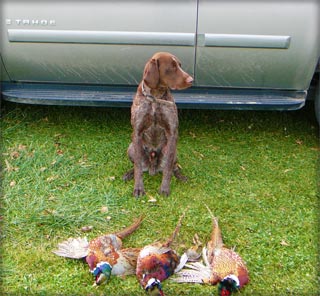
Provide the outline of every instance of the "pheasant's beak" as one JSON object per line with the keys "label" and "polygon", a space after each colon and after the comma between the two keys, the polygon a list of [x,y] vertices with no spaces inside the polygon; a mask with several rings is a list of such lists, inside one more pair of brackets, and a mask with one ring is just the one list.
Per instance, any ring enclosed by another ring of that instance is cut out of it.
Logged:
{"label": "pheasant's beak", "polygon": [[154,289],[148,289],[148,295],[153,296],[165,296],[162,290],[155,286],[155,287],[152,288]]}
{"label": "pheasant's beak", "polygon": [[95,282],[96,285],[100,285],[107,282],[109,279],[109,278],[106,274],[102,273],[97,277],[97,278]]}

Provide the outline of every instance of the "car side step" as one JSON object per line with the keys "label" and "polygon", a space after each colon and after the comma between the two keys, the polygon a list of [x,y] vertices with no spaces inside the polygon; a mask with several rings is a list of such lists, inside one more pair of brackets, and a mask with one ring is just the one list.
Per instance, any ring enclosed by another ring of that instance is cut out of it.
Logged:
{"label": "car side step", "polygon": [[[8,101],[19,103],[49,105],[84,106],[117,107],[129,107],[136,91],[136,86],[132,87],[126,87],[82,85],[68,85],[37,83],[2,83],[1,90],[4,99]],[[173,91],[175,100],[179,108],[190,109],[227,109],[250,110],[297,110],[304,106],[307,94],[306,91],[261,90],[249,89],[195,88],[174,92]]]}

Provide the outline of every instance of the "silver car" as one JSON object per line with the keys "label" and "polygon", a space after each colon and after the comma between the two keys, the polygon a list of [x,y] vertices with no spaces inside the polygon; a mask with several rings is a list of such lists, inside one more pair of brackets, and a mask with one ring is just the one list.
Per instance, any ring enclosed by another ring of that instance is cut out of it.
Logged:
{"label": "silver car", "polygon": [[142,1],[13,1],[5,0],[0,3],[2,12],[1,25],[1,63],[2,72],[1,85],[2,97],[6,100],[23,103],[98,106],[130,106],[137,85],[141,79],[144,64],[156,51],[168,51],[179,57],[185,70],[194,77],[194,86],[186,91],[175,94],[177,105],[185,108],[251,109],[295,110],[304,105],[311,82],[318,88],[320,45],[319,20],[320,2],[316,0],[296,1],[208,1],[202,0]]}

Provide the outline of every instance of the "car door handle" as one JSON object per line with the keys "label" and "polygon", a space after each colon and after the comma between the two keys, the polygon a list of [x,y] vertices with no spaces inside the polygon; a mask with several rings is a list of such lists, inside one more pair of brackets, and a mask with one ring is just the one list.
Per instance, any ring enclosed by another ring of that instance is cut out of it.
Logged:
{"label": "car door handle", "polygon": [[272,48],[285,49],[289,48],[290,44],[291,38],[290,36],[266,35],[256,35],[234,34],[210,34],[207,33],[198,35],[198,40],[197,44],[200,46],[209,47],[234,47],[257,48]]}

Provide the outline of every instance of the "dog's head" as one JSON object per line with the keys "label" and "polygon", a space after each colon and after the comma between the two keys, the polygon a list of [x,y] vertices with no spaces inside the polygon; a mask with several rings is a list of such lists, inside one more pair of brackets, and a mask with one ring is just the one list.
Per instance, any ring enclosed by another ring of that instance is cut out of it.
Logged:
{"label": "dog's head", "polygon": [[152,89],[163,87],[167,87],[173,90],[175,89],[179,90],[187,88],[192,85],[193,79],[189,74],[182,70],[181,63],[178,58],[171,54],[166,52],[158,52],[148,61],[145,67],[144,71],[143,80],[146,85]]}

